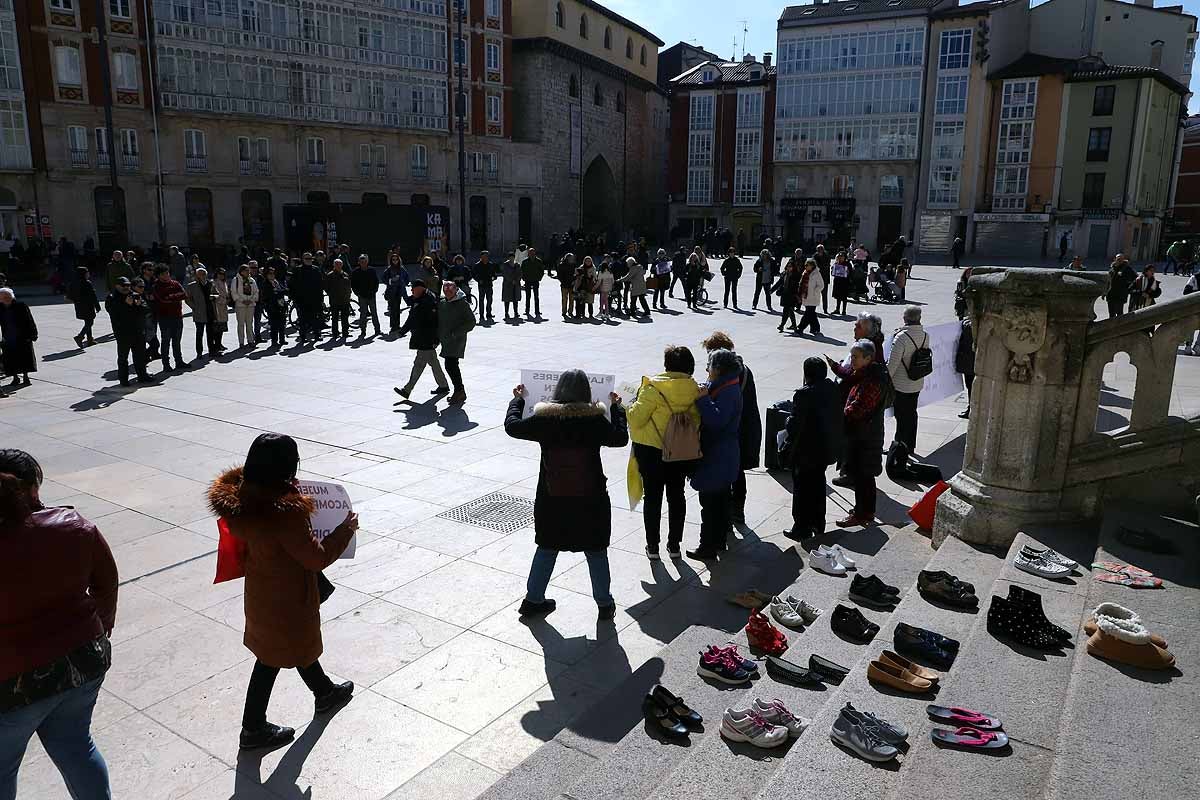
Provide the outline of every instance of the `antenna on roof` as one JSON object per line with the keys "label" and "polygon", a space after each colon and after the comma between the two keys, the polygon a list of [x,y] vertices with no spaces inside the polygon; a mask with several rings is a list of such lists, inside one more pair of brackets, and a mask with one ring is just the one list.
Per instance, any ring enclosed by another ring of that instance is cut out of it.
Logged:
{"label": "antenna on roof", "polygon": [[[739,21],[743,24],[742,54],[743,59],[746,52],[746,39],[748,31],[748,20],[744,19]],[[735,48],[736,46],[736,37],[735,39]]]}

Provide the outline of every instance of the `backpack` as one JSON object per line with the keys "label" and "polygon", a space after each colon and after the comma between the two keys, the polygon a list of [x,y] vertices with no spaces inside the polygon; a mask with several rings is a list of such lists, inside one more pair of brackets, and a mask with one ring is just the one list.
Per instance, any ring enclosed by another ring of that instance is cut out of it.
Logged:
{"label": "backpack", "polygon": [[[928,347],[928,334],[926,334],[923,344],[915,349],[910,358],[909,363],[905,365],[908,378],[914,381],[922,379],[933,372],[933,361],[932,352]],[[915,346],[915,340],[906,332],[905,334]]]}
{"label": "backpack", "polygon": [[[661,391],[650,385],[660,396],[671,413],[664,430],[659,431],[656,424],[655,429],[659,434],[662,441],[662,461],[667,463],[676,462],[696,461],[702,458],[699,425],[686,412],[673,409]],[[650,424],[654,425],[652,415]]]}

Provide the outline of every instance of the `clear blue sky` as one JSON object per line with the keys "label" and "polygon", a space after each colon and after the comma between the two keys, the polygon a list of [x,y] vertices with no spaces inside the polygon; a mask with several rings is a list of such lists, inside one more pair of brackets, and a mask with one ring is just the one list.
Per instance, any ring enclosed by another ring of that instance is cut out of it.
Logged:
{"label": "clear blue sky", "polygon": [[[743,25],[747,28],[745,35],[745,50],[760,58],[765,51],[776,51],[776,23],[787,2],[778,0],[600,0],[607,6],[647,28],[670,46],[681,40],[699,45],[726,58],[743,53]],[[1187,13],[1200,17],[1200,0],[1181,0]],[[1196,93],[1200,77],[1200,59],[1193,67],[1192,90]],[[1190,106],[1193,113],[1200,112],[1200,98],[1193,97]],[[1155,0],[1158,6],[1175,4],[1174,0]],[[805,0],[797,4],[804,4],[812,0]]]}

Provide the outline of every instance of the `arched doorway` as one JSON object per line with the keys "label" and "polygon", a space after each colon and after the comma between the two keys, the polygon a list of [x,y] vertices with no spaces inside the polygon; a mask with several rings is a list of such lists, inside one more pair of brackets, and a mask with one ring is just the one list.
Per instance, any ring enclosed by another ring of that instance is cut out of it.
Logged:
{"label": "arched doorway", "polygon": [[582,227],[584,231],[598,233],[615,233],[620,227],[620,217],[615,179],[612,170],[603,156],[597,156],[590,164],[584,174],[582,186]]}

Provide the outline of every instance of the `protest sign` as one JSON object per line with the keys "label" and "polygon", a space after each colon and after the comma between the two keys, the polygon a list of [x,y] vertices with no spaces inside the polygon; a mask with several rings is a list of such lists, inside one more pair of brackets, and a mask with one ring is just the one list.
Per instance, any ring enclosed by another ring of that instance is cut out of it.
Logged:
{"label": "protest sign", "polygon": [[[525,405],[523,419],[531,416],[537,403],[551,401],[555,387],[563,370],[530,370],[522,369],[520,382],[525,388]],[[604,403],[606,417],[609,417],[610,393],[614,392],[616,383],[615,376],[610,374],[588,374],[591,384],[591,398],[593,403]]]}
{"label": "protest sign", "polygon": [[[933,372],[925,377],[918,401],[918,407],[923,407],[957,395],[964,391],[962,376],[955,370],[955,359],[961,327],[959,322],[948,322],[924,328],[933,359]],[[884,349],[885,359],[890,356],[892,336],[885,340]],[[922,344],[921,337],[917,336],[917,345]],[[893,410],[889,409],[887,413],[891,415]]]}
{"label": "protest sign", "polygon": [[[346,519],[347,515],[352,512],[352,503],[347,491],[343,486],[334,483],[317,481],[300,481],[299,486],[300,494],[313,498],[316,507],[310,519],[313,533],[320,542]],[[356,535],[351,538],[340,559],[349,559],[355,556]]]}

